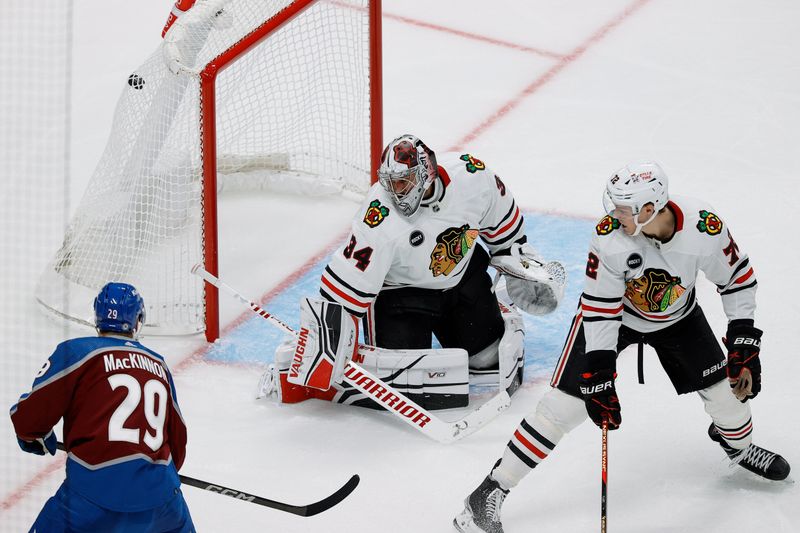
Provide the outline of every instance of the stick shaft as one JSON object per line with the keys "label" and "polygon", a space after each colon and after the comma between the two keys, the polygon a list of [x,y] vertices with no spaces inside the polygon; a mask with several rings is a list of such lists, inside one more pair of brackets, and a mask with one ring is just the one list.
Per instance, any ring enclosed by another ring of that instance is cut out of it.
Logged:
{"label": "stick shaft", "polygon": [[604,419],[602,426],[602,452],[601,467],[602,475],[601,498],[601,533],[606,533],[607,529],[607,489],[608,481],[607,477],[608,471],[608,421]]}

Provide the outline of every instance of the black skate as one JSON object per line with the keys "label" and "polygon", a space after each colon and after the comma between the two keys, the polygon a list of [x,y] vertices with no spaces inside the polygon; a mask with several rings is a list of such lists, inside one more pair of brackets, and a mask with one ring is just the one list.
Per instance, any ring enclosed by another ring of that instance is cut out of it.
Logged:
{"label": "black skate", "polygon": [[480,486],[471,493],[465,500],[465,508],[453,521],[455,528],[462,533],[503,533],[500,515],[502,503],[509,491],[502,489],[499,485],[491,476],[487,476]]}
{"label": "black skate", "polygon": [[730,459],[733,464],[737,464],[747,470],[767,479],[776,481],[785,479],[790,472],[790,466],[786,460],[781,456],[751,443],[748,447],[743,450],[738,450],[730,447],[718,432],[713,423],[709,427],[708,434],[711,439],[719,443]]}

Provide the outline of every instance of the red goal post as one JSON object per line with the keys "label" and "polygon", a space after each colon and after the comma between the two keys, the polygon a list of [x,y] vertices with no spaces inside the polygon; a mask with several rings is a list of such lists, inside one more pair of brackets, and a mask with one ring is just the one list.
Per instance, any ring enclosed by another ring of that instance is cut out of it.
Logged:
{"label": "red goal post", "polygon": [[92,325],[91,302],[98,289],[107,281],[126,281],[137,286],[145,299],[149,334],[177,334],[204,332],[210,342],[220,336],[218,291],[189,272],[200,261],[208,272],[219,275],[217,202],[219,193],[232,189],[266,189],[314,195],[328,193],[363,194],[374,179],[382,148],[381,30],[381,0],[199,0],[171,26],[157,52],[130,75],[120,98],[108,143],[59,250],[41,278],[35,295],[41,305],[60,316]]}

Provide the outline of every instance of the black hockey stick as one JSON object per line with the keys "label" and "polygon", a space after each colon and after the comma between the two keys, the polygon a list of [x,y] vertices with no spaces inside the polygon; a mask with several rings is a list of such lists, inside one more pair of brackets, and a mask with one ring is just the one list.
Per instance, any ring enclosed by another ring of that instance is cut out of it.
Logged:
{"label": "black hockey stick", "polygon": [[[328,510],[342,501],[357,487],[360,481],[359,475],[353,475],[345,484],[332,494],[316,502],[305,505],[293,505],[272,500],[194,478],[179,474],[181,483],[219,494],[293,514],[305,517],[313,516]],[[64,444],[58,441],[57,446],[61,451],[66,451]]]}
{"label": "black hockey stick", "polygon": [[608,462],[608,420],[604,416],[602,424],[602,457],[601,461],[602,477],[601,500],[601,533],[606,533],[607,529],[607,484]]}

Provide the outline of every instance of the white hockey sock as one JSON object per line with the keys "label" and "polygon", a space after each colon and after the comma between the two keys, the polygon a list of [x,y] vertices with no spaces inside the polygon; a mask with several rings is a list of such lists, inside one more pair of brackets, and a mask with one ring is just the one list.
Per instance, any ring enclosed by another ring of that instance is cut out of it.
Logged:
{"label": "white hockey sock", "polygon": [[583,401],[568,395],[556,389],[551,389],[540,401],[532,418],[527,417],[523,419],[510,440],[500,463],[496,466],[491,475],[505,489],[513,488],[524,477],[550,454],[564,435],[585,420],[587,416]]}

